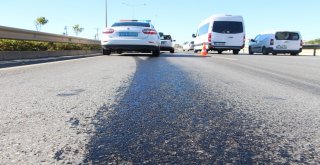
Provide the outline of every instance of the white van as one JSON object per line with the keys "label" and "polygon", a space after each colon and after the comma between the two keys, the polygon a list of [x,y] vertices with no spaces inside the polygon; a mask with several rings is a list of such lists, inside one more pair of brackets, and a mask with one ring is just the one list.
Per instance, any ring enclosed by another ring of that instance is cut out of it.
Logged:
{"label": "white van", "polygon": [[249,54],[260,53],[266,55],[270,53],[274,54],[272,55],[276,55],[279,53],[288,53],[292,55],[297,55],[302,52],[303,41],[300,32],[294,31],[274,31],[272,32],[268,32],[262,33],[256,36],[255,39],[251,39],[249,45]]}
{"label": "white van", "polygon": [[206,19],[200,23],[197,30],[197,34],[193,34],[194,42],[194,48],[195,54],[202,49],[204,42],[206,45],[207,51],[211,50],[216,51],[220,54],[224,51],[228,50],[232,50],[234,54],[239,54],[239,51],[244,48],[245,44],[245,30],[243,18],[242,16],[230,15],[215,15]]}

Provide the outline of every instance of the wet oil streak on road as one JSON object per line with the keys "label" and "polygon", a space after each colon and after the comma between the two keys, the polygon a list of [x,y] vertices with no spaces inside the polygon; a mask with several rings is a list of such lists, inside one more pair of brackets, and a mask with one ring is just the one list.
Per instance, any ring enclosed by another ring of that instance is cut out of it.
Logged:
{"label": "wet oil streak on road", "polygon": [[255,126],[250,125],[251,118],[235,110],[234,105],[227,101],[219,99],[219,96],[210,90],[202,88],[197,82],[192,81],[188,76],[186,72],[171,64],[163,58],[160,61],[159,58],[144,58],[135,57],[137,64],[137,70],[128,88],[124,87],[119,90],[119,99],[116,105],[101,107],[95,118],[96,133],[88,145],[88,153],[84,162],[88,163],[141,164],[210,164],[214,163],[221,164],[229,163],[238,164],[252,164],[262,162],[268,164],[272,161],[264,154],[263,137],[256,134],[248,133],[253,132]]}

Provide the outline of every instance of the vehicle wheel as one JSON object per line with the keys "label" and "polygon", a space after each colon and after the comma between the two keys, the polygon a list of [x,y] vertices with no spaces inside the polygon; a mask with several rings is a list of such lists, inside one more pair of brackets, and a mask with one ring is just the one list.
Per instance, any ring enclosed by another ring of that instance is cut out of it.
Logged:
{"label": "vehicle wheel", "polygon": [[272,53],[272,55],[277,55],[277,53]]}
{"label": "vehicle wheel", "polygon": [[252,55],[255,53],[253,52],[251,47],[249,47],[249,54]]}
{"label": "vehicle wheel", "polygon": [[297,53],[291,53],[292,56],[297,56],[299,54]]}
{"label": "vehicle wheel", "polygon": [[194,49],[194,53],[198,53],[198,50]]}
{"label": "vehicle wheel", "polygon": [[170,53],[175,53],[175,50],[170,50]]}
{"label": "vehicle wheel", "polygon": [[218,49],[218,54],[222,54],[223,51],[219,50]]}
{"label": "vehicle wheel", "polygon": [[266,48],[264,46],[262,49],[262,54],[264,55],[268,55],[270,53],[268,53]]}
{"label": "vehicle wheel", "polygon": [[103,49],[103,55],[110,55],[111,53],[111,51],[106,49]]}
{"label": "vehicle wheel", "polygon": [[158,50],[153,50],[152,52],[152,56],[159,57],[160,55],[160,49],[156,49]]}
{"label": "vehicle wheel", "polygon": [[236,55],[238,55],[240,51],[238,50],[233,50],[233,54]]}
{"label": "vehicle wheel", "polygon": [[124,52],[120,51],[117,51],[117,54],[122,54]]}

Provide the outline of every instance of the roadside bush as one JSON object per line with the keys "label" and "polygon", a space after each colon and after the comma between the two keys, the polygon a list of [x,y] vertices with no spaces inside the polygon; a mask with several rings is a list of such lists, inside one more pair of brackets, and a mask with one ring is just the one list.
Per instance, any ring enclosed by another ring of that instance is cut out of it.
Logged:
{"label": "roadside bush", "polygon": [[310,44],[320,44],[320,39],[316,39],[314,40],[308,41],[305,43]]}
{"label": "roadside bush", "polygon": [[52,51],[71,50],[97,50],[101,49],[100,45],[92,45],[82,44],[62,43],[45,42],[33,41],[14,40],[0,39],[0,51]]}

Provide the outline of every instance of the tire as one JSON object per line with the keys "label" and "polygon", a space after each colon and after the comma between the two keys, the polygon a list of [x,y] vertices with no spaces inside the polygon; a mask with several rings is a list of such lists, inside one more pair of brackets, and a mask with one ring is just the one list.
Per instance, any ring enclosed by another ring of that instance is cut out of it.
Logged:
{"label": "tire", "polygon": [[152,52],[152,56],[157,57],[161,56],[160,55],[160,48],[156,50],[153,50]]}
{"label": "tire", "polygon": [[238,55],[240,51],[238,50],[233,50],[233,54],[236,55]]}
{"label": "tire", "polygon": [[106,49],[103,49],[103,55],[111,55],[111,51]]}
{"label": "tire", "polygon": [[218,49],[218,54],[222,54],[223,51],[219,50]]}
{"label": "tire", "polygon": [[298,56],[300,54],[296,53],[290,53],[292,57],[293,56]]}
{"label": "tire", "polygon": [[253,52],[251,47],[249,47],[249,55],[253,55],[255,53]]}
{"label": "tire", "polygon": [[277,55],[277,53],[272,53],[272,55]]}
{"label": "tire", "polygon": [[171,54],[175,53],[175,50],[174,49],[169,51],[171,52],[169,53],[173,53]]}
{"label": "tire", "polygon": [[194,49],[194,53],[198,53],[198,50]]}
{"label": "tire", "polygon": [[117,51],[117,54],[122,54],[124,52],[120,51]]}
{"label": "tire", "polygon": [[268,55],[270,53],[268,53],[266,48],[264,46],[262,49],[262,54],[264,55]]}

